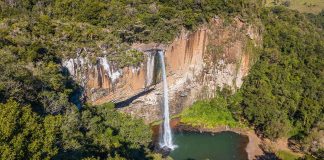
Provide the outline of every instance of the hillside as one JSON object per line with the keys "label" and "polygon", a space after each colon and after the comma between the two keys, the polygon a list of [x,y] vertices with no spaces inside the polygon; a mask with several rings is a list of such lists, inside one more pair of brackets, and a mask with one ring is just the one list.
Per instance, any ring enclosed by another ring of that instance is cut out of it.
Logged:
{"label": "hillside", "polygon": [[[290,149],[300,153],[304,159],[324,159],[323,129],[324,117],[324,10],[324,4],[321,0],[279,2],[251,0],[78,0],[6,0],[0,2],[0,159],[163,159],[161,154],[152,150],[152,132],[148,123],[162,119],[160,110],[162,88],[161,79],[160,62],[156,55],[158,51],[163,50],[165,55],[171,114],[181,116],[183,123],[211,128],[223,125],[234,127],[249,127],[254,129],[260,137],[274,142],[279,139],[288,139]],[[264,146],[265,153],[278,152]],[[280,151],[279,156],[286,156],[284,151]]]}

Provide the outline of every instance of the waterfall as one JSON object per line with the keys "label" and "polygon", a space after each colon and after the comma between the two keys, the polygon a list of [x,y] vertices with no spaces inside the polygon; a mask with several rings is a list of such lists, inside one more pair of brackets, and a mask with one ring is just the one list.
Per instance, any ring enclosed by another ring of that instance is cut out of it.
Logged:
{"label": "waterfall", "polygon": [[99,62],[102,67],[103,65],[103,67],[107,74],[106,75],[110,78],[113,83],[121,76],[121,71],[114,71],[113,69],[107,60],[107,58],[105,57],[99,57],[98,60],[99,58]]}
{"label": "waterfall", "polygon": [[67,68],[68,71],[71,76],[74,76],[75,74],[75,72],[74,59],[69,59],[65,61],[64,61],[62,65]]}
{"label": "waterfall", "polygon": [[101,79],[99,80],[104,81],[102,80],[105,74],[109,78],[113,84],[114,83],[122,76],[122,70],[120,69],[114,69],[114,67],[108,61],[106,57],[97,57],[98,62],[94,67],[87,56],[84,58],[80,56],[77,57],[68,59],[62,62],[62,66],[66,67],[66,68],[73,79],[78,81],[81,85],[85,89],[89,79],[89,71],[95,70],[93,71],[95,71],[97,75],[96,79]]}
{"label": "waterfall", "polygon": [[151,86],[153,82],[154,70],[155,55],[150,53],[148,55],[147,66],[145,67],[147,67],[146,71],[147,69],[146,76],[146,87],[150,86],[150,84]]}
{"label": "waterfall", "polygon": [[170,124],[169,112],[168,89],[166,74],[165,64],[164,59],[164,52],[162,51],[158,51],[159,56],[161,61],[162,77],[163,85],[163,103],[164,111],[163,115],[164,120],[163,125],[163,131],[162,138],[160,143],[160,147],[163,148],[168,148],[172,150],[176,147],[173,143],[172,138],[172,134]]}

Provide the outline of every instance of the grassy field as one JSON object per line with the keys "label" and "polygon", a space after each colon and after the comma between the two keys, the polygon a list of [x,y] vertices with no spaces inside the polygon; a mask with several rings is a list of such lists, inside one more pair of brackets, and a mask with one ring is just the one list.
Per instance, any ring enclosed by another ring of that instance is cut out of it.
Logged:
{"label": "grassy field", "polygon": [[[297,10],[301,12],[310,13],[317,13],[321,12],[324,8],[324,0],[266,0],[268,6],[279,5],[283,4],[284,2],[289,1],[290,3],[289,8]],[[275,1],[280,2],[276,4]]]}

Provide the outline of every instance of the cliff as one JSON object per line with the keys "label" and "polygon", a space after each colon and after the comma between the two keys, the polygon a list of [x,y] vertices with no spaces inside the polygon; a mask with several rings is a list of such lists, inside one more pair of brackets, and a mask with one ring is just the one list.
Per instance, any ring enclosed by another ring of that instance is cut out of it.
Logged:
{"label": "cliff", "polygon": [[162,95],[162,91],[160,69],[160,61],[156,55],[157,50],[164,50],[170,99],[171,114],[179,113],[183,108],[190,105],[195,101],[199,99],[209,98],[215,96],[217,88],[229,87],[234,91],[242,85],[243,79],[247,74],[253,62],[254,54],[253,48],[257,47],[261,42],[258,28],[243,22],[238,18],[232,19],[232,22],[225,22],[219,18],[214,18],[209,24],[201,27],[193,33],[183,30],[179,36],[170,44],[166,46],[158,44],[135,44],[131,47],[144,53],[145,59],[143,63],[138,67],[117,68],[104,57],[97,57],[97,64],[91,64],[87,58],[80,57],[64,61],[63,65],[68,69],[70,73],[85,89],[85,94],[89,102],[93,104],[101,104],[110,101],[114,101],[119,109],[134,116],[143,118],[146,122],[150,122],[160,119]]}

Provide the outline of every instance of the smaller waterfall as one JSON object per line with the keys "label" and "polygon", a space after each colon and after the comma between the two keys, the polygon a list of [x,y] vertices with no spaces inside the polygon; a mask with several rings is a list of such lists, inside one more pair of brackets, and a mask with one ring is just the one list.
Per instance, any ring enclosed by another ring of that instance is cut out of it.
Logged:
{"label": "smaller waterfall", "polygon": [[75,70],[74,59],[69,59],[65,61],[64,60],[62,65],[66,67],[70,75],[74,76],[75,74]]}
{"label": "smaller waterfall", "polygon": [[148,56],[146,72],[146,82],[145,86],[147,87],[151,85],[152,85],[153,81],[154,73],[154,67],[155,59],[155,55],[151,53],[149,53]]}
{"label": "smaller waterfall", "polygon": [[164,120],[163,125],[163,131],[162,138],[160,143],[160,147],[163,148],[168,148],[172,150],[176,147],[173,143],[172,138],[172,134],[170,125],[169,108],[169,103],[168,99],[169,97],[168,93],[168,89],[166,73],[164,58],[164,52],[162,51],[158,51],[159,56],[161,60],[162,77],[163,85],[163,103],[164,111],[163,115]]}
{"label": "smaller waterfall", "polygon": [[121,71],[114,71],[112,67],[111,69],[111,65],[108,62],[106,57],[99,57],[98,60],[99,58],[100,65],[102,65],[108,76],[111,80],[114,83],[121,75]]}

